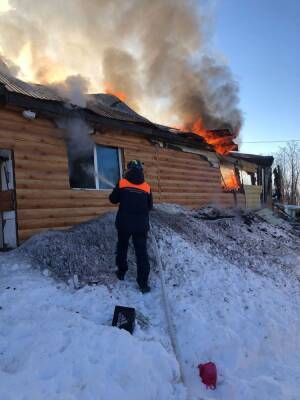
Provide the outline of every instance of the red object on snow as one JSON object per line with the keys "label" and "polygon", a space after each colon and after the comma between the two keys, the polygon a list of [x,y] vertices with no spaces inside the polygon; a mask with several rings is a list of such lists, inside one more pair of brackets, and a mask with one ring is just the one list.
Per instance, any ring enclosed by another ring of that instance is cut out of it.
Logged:
{"label": "red object on snow", "polygon": [[217,381],[217,370],[216,366],[213,362],[209,362],[207,363],[198,365],[199,371],[199,375],[206,387],[214,390],[216,389]]}

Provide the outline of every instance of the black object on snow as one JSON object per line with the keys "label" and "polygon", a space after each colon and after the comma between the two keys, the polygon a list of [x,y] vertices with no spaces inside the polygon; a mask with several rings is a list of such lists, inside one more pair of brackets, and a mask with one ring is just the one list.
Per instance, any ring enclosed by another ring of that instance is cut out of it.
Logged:
{"label": "black object on snow", "polygon": [[134,308],[127,307],[121,306],[115,306],[114,314],[112,324],[112,326],[115,326],[121,329],[125,329],[126,330],[132,334],[134,330],[136,313]]}

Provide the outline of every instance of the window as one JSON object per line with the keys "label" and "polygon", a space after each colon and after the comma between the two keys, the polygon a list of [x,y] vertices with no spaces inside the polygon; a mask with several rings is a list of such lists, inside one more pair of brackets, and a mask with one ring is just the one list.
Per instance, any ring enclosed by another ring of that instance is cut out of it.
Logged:
{"label": "window", "polygon": [[94,189],[96,188],[95,182],[94,165],[94,158],[93,151],[80,155],[76,157],[72,157],[69,153],[69,180],[71,188]]}
{"label": "window", "polygon": [[243,185],[247,185],[251,186],[258,185],[257,174],[256,172],[248,172],[244,170],[241,170],[241,178]]}
{"label": "window", "polygon": [[98,189],[107,190],[112,189],[120,178],[121,174],[120,150],[116,148],[97,145],[96,146],[83,154],[76,154],[76,158],[72,153],[69,152],[69,179],[71,188],[92,189]]}
{"label": "window", "polygon": [[120,178],[120,153],[119,149],[115,148],[97,145],[95,148],[96,172],[97,170],[96,179],[96,185],[97,189],[113,189]]}
{"label": "window", "polygon": [[232,164],[230,163],[221,163],[220,168],[222,184],[224,190],[226,191],[239,190],[241,186],[240,182],[239,173],[238,169]]}

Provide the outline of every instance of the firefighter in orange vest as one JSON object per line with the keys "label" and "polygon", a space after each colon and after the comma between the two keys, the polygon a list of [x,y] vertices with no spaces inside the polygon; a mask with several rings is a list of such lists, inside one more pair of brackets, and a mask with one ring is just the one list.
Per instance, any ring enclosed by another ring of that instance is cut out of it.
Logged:
{"label": "firefighter in orange vest", "polygon": [[117,267],[116,274],[119,280],[123,280],[128,269],[127,260],[127,254],[130,236],[132,239],[136,255],[137,267],[137,281],[142,293],[146,293],[150,291],[148,283],[148,278],[150,270],[149,260],[147,250],[147,236],[149,229],[149,212],[153,206],[153,200],[150,185],[145,182],[142,162],[138,160],[133,160],[127,164],[127,171],[124,178],[120,180],[108,198],[114,204],[119,203],[119,209],[116,218],[116,227],[118,231],[118,237],[116,263]]}

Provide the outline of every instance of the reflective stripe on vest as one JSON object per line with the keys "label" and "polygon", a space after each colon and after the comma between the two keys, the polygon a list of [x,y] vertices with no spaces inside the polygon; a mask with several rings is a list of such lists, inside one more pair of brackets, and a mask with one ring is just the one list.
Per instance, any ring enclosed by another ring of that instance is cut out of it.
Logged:
{"label": "reflective stripe on vest", "polygon": [[119,187],[120,189],[125,188],[133,188],[138,189],[147,193],[150,194],[151,189],[149,184],[145,182],[141,184],[134,184],[130,182],[126,179],[121,179],[119,182]]}

